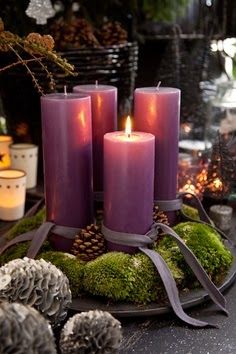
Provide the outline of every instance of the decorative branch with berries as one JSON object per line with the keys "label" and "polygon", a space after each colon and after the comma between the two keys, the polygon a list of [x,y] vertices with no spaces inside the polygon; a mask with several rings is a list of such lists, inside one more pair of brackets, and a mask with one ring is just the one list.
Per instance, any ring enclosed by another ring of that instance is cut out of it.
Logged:
{"label": "decorative branch with berries", "polygon": [[[59,67],[68,75],[77,75],[74,71],[74,67],[61,57],[54,51],[54,40],[52,36],[48,35],[41,35],[37,33],[30,33],[26,38],[22,38],[15,34],[4,29],[4,23],[0,17],[0,52],[9,52],[13,53],[17,60],[3,67],[0,67],[0,73],[10,69],[18,65],[23,65],[28,73],[31,77],[35,87],[42,96],[44,93],[39,81],[36,77],[33,70],[29,65],[33,62],[35,62],[39,64],[41,68],[45,73],[46,77],[49,81],[49,85],[50,89],[55,89],[55,83],[53,78],[53,74],[49,71],[45,63],[48,61],[53,63]],[[25,59],[25,53],[27,56]]]}

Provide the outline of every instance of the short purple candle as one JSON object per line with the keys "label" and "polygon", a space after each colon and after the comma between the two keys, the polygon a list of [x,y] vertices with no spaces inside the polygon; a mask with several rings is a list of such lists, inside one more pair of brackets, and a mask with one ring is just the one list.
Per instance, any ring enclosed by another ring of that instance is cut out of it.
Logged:
{"label": "short purple candle", "polygon": [[[145,234],[150,228],[152,224],[154,181],[154,161],[155,137],[151,134],[140,132],[134,132],[129,136],[123,132],[119,131],[118,132],[108,133],[104,136],[104,225],[112,230],[129,233]],[[110,250],[129,251],[131,250],[124,247],[118,245],[110,244]]]}
{"label": "short purple candle", "polygon": [[[178,151],[179,128],[180,120],[180,90],[175,88],[161,87],[149,87],[147,88],[139,88],[135,90],[134,103],[134,126],[136,130],[140,130],[152,133],[155,137],[155,171],[154,194],[154,200],[171,200],[176,198],[177,186]],[[174,221],[173,212],[170,220],[173,224]]]}
{"label": "short purple candle", "polygon": [[75,92],[87,94],[91,95],[92,111],[92,121],[93,143],[93,175],[94,191],[99,192],[103,191],[103,138],[105,133],[116,131],[117,129],[117,88],[112,86],[106,85],[90,84],[92,85],[79,85],[74,87],[73,90]]}
{"label": "short purple candle", "polygon": [[92,139],[91,116],[91,100],[89,96],[76,94],[51,94],[41,97],[41,103],[43,140],[44,170],[47,218],[47,220],[55,222],[57,225],[81,228],[91,223],[93,219],[92,198]]}

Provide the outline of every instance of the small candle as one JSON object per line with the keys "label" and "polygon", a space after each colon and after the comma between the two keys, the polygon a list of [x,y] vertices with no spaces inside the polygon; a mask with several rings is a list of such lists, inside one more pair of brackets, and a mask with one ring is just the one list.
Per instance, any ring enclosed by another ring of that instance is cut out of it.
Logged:
{"label": "small candle", "polygon": [[0,219],[7,221],[12,221],[17,220],[23,217],[24,213],[25,203],[26,179],[26,175],[24,171],[16,170],[2,170],[0,173]]}
{"label": "small candle", "polygon": [[25,171],[27,176],[26,188],[28,189],[33,188],[36,186],[37,182],[37,173],[38,151],[38,146],[31,144],[22,143],[19,143],[15,144],[11,144],[10,147],[11,166],[15,169],[19,169]]}
{"label": "small candle", "polygon": [[9,146],[12,142],[12,137],[10,136],[4,135],[0,135],[0,170],[7,169],[11,166],[11,162],[9,152]]}
{"label": "small candle", "polygon": [[117,129],[117,88],[113,86],[105,85],[99,85],[96,81],[95,85],[83,85],[75,86],[73,89],[74,92],[88,94],[91,96],[92,112],[92,121],[93,143],[93,175],[94,191],[99,192],[103,191],[103,138],[105,133],[116,131]]}
{"label": "small candle", "polygon": [[[119,131],[118,132],[108,133],[104,135],[104,225],[112,230],[121,232],[145,234],[150,228],[152,224],[153,199],[154,185],[154,155],[155,137],[151,134],[143,132]],[[116,245],[111,249],[121,250],[125,249]]]}
{"label": "small candle", "polygon": [[56,223],[57,225],[82,228],[91,223],[93,219],[92,206],[93,195],[92,192],[92,140],[91,117],[91,100],[89,96],[75,94],[60,93],[45,95],[41,99],[43,142],[44,166],[47,219]]}
{"label": "small candle", "polygon": [[[139,88],[135,90],[134,105],[135,129],[154,134],[155,138],[155,176],[154,199],[157,200],[171,200],[176,199],[177,185],[178,148],[180,107],[180,90],[175,88],[159,87],[156,87]],[[172,218],[171,222],[174,222],[174,217],[172,214]]]}
{"label": "small candle", "polygon": [[224,205],[214,205],[210,207],[209,214],[210,217],[217,227],[223,231],[228,231],[231,227],[232,215],[233,211],[232,207]]}

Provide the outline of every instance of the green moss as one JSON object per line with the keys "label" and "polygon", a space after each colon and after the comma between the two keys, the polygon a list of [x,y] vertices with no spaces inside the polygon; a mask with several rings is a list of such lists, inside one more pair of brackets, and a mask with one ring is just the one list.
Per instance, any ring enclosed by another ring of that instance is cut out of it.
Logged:
{"label": "green moss", "polygon": [[[218,233],[214,229],[209,226],[193,222],[184,222],[186,223],[181,223],[174,227],[174,229],[179,236],[185,241],[186,245],[190,248],[214,282],[219,283],[225,276],[232,262],[233,257],[230,251],[225,247],[220,238]],[[159,254],[170,253],[171,257],[171,261],[175,263],[185,274],[186,281],[194,280],[193,274],[191,270],[187,265],[182,254],[179,249],[175,241],[169,236],[165,236],[160,242],[157,247]]]}
{"label": "green moss", "polygon": [[[25,257],[29,248],[30,244],[30,242],[21,242],[23,243],[19,243],[7,249],[0,257],[0,264],[1,266],[6,263],[14,259],[21,258]],[[41,252],[51,251],[53,249],[52,248],[49,242],[47,240],[43,245],[41,249]]]}
{"label": "green moss", "polygon": [[[143,304],[153,301],[162,300],[164,292],[161,280],[151,260],[145,255],[141,253],[130,255],[119,252],[111,252],[98,257],[96,260],[89,262],[85,265],[84,278],[84,289],[94,295],[100,295],[116,301],[129,301]],[[177,282],[182,278],[183,273],[175,267],[172,271],[173,275],[176,276]],[[173,268],[173,263],[171,267]]]}
{"label": "green moss", "polygon": [[182,208],[183,213],[192,219],[196,220],[200,220],[199,214],[197,209],[192,207],[185,204],[184,205],[183,203]]}
{"label": "green moss", "polygon": [[7,233],[6,238],[8,241],[13,239],[14,238],[19,235],[37,228],[44,222],[45,218],[45,208],[42,208],[35,216],[29,217],[27,217],[18,222],[17,224],[13,226],[9,232]]}
{"label": "green moss", "polygon": [[58,268],[68,277],[73,298],[78,297],[78,296],[81,292],[83,284],[84,263],[80,261],[74,256],[67,253],[52,251],[50,252],[44,252],[39,254],[37,258],[42,258],[47,261],[51,262],[53,264]]}
{"label": "green moss", "polygon": [[26,254],[29,247],[30,242],[24,242],[11,247],[4,252],[5,253],[0,256],[0,264],[1,266],[10,261],[17,258],[22,258],[27,255]]}
{"label": "green moss", "polygon": [[130,291],[130,283],[132,283],[132,279],[130,279],[129,265],[130,259],[130,255],[117,252],[114,252],[105,254],[86,264],[84,270],[84,289],[94,295],[100,295],[116,300],[125,300],[128,298]]}

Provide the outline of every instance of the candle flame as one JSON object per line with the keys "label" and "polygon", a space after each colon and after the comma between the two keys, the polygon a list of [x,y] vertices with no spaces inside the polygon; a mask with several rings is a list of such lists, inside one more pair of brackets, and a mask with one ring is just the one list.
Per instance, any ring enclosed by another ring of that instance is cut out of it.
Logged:
{"label": "candle flame", "polygon": [[129,138],[131,135],[131,121],[130,116],[127,116],[126,125],[125,129],[125,133]]}

